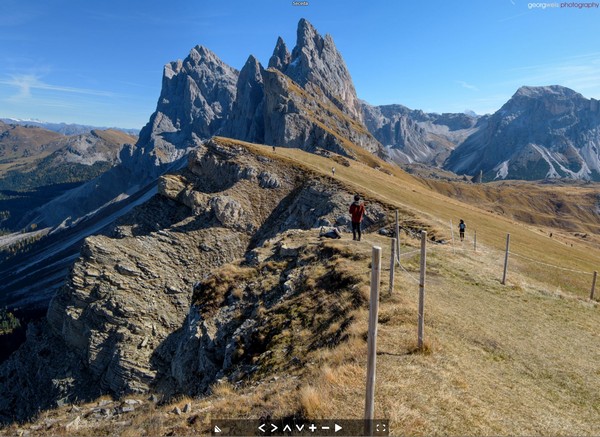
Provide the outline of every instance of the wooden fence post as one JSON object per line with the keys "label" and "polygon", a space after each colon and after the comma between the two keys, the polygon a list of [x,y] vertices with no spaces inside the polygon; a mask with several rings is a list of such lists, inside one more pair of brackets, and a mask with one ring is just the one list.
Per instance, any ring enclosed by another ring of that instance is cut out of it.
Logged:
{"label": "wooden fence post", "polygon": [[453,223],[451,218],[450,222],[450,226],[452,238],[452,244],[453,252],[455,255],[455,242],[453,228]]}
{"label": "wooden fence post", "polygon": [[392,294],[394,290],[395,273],[396,255],[396,247],[397,239],[392,239],[391,241],[391,245],[390,268],[389,291],[390,294]]}
{"label": "wooden fence post", "polygon": [[595,289],[597,277],[597,271],[594,271],[593,274],[593,278],[592,285],[591,289],[590,300],[593,300],[594,299]]}
{"label": "wooden fence post", "polygon": [[396,246],[396,258],[399,265],[400,263],[400,241],[398,211],[397,209],[395,212],[395,218]]}
{"label": "wooden fence post", "polygon": [[418,322],[418,347],[420,350],[423,348],[424,326],[424,309],[425,287],[426,253],[426,243],[427,231],[421,231],[421,250],[420,269],[419,292]]}
{"label": "wooden fence post", "polygon": [[365,422],[366,426],[365,433],[369,436],[373,435],[374,403],[376,364],[377,323],[378,321],[379,293],[381,266],[381,255],[382,251],[381,247],[373,246],[372,251],[371,288],[370,301],[368,339],[368,352],[365,408]]}
{"label": "wooden fence post", "polygon": [[509,252],[510,238],[510,234],[507,234],[506,245],[505,259],[504,264],[504,268],[502,280],[502,285],[505,285],[506,281]]}

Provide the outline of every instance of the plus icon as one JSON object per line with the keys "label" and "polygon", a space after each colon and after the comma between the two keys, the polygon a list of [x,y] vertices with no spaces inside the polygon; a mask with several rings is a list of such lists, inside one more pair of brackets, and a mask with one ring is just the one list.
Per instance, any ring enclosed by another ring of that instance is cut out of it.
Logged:
{"label": "plus icon", "polygon": [[311,431],[312,432],[314,433],[317,428],[318,427],[313,424],[310,424],[312,425],[308,427]]}

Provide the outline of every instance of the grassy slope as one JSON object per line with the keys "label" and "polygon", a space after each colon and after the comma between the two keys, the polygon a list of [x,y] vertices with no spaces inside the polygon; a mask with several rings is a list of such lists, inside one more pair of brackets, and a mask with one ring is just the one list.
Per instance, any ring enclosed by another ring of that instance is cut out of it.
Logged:
{"label": "grassy slope", "polygon": [[[344,240],[325,242],[347,256],[339,264],[368,283],[371,245],[384,247],[377,369],[376,416],[391,419],[392,435],[595,435],[600,427],[600,385],[598,337],[600,314],[597,303],[586,300],[592,276],[566,273],[512,257],[507,286],[500,285],[505,233],[511,231],[514,252],[546,262],[587,271],[594,269],[599,250],[584,242],[571,245],[548,237],[545,232],[446,197],[429,189],[424,183],[391,166],[380,164],[393,175],[353,162],[350,167],[336,166],[336,180],[371,199],[377,198],[420,216],[433,228],[449,237],[448,220],[461,218],[478,231],[478,252],[473,252],[470,240],[452,246],[429,244],[426,310],[426,353],[415,351],[416,338],[418,255],[403,256],[404,270],[397,272],[394,295],[388,296],[389,239],[369,233],[361,243]],[[207,432],[210,418],[237,417],[258,417],[266,412],[278,417],[299,413],[312,418],[362,418],[365,388],[367,307],[355,309],[354,322],[347,329],[349,339],[336,346],[312,352],[307,366],[296,374],[276,373],[237,389],[227,384],[216,385],[211,396],[200,399],[185,399],[160,407],[148,405],[119,423],[111,420],[77,431],[82,434],[118,433],[125,435]],[[332,160],[296,150],[244,145],[258,153],[323,174],[330,174]],[[58,419],[57,424],[42,428],[35,434],[55,434],[65,432],[64,425],[82,413],[65,409],[44,413],[42,419]],[[185,402],[192,402],[192,413],[182,416],[169,414],[175,404],[182,407]],[[419,241],[403,235],[403,254],[416,249]],[[315,234],[298,236],[300,241],[318,248]],[[223,143],[245,144],[228,140]]]}
{"label": "grassy slope", "polygon": [[[478,244],[485,244],[496,250],[504,250],[507,232],[511,234],[511,250],[518,254],[550,264],[591,273],[599,267],[600,250],[587,242],[563,238],[549,238],[547,230],[540,230],[538,226],[531,226],[443,195],[428,188],[425,183],[411,176],[394,166],[380,161],[380,165],[386,172],[352,161],[350,167],[336,166],[335,179],[369,198],[375,198],[413,213],[424,221],[428,222],[448,239],[451,238],[450,219],[456,228],[460,218],[464,219],[468,226],[467,236],[470,240],[472,230],[477,229]],[[592,277],[574,275],[567,277],[559,270],[544,267],[534,263],[519,262],[517,257],[513,262],[522,264],[535,279],[545,279],[568,288],[570,292],[583,296],[588,296]],[[274,153],[267,146],[249,146],[253,149],[263,154],[274,157],[285,158],[319,173],[330,174],[333,160],[294,149],[286,149],[278,148]],[[521,206],[525,208],[526,202],[521,202]]]}

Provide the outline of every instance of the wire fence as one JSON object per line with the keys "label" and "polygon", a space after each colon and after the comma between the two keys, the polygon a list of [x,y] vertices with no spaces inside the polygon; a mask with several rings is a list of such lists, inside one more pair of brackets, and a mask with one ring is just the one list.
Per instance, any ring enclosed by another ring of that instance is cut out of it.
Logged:
{"label": "wire fence", "polygon": [[[457,253],[457,252],[481,255],[498,255],[499,268],[502,267],[500,263],[506,254],[525,260],[529,263],[557,270],[581,275],[592,276],[594,279],[592,286],[590,298],[593,299],[597,272],[586,271],[579,269],[566,267],[542,261],[523,255],[512,250],[503,251],[479,244],[478,246],[469,247],[461,241],[459,245],[452,242],[430,242],[427,249],[429,250]],[[415,283],[419,284],[419,279],[402,264],[398,258],[397,264],[410,280]],[[414,255],[420,252],[419,248],[405,252],[400,253],[400,258]],[[402,228],[406,233],[412,237],[418,238],[417,233],[406,228]],[[504,269],[508,268],[505,264]]]}

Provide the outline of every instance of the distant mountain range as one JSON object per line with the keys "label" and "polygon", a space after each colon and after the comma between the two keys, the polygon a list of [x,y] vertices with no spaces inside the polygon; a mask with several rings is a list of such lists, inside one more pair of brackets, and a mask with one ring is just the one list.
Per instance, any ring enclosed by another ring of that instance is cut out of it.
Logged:
{"label": "distant mountain range", "polygon": [[29,125],[7,124],[0,121],[0,228],[17,230],[26,225],[28,215],[35,207],[41,207],[54,198],[69,190],[102,174],[117,163],[119,152],[124,145],[135,143],[137,138],[117,130],[93,130],[83,134],[65,135],[43,128]]}
{"label": "distant mountain range", "polygon": [[104,127],[66,123],[63,122],[59,123],[47,122],[39,120],[27,120],[8,118],[0,118],[0,121],[6,124],[12,124],[24,126],[30,126],[39,127],[65,135],[73,135],[89,133],[93,130],[108,130],[108,129],[121,131],[127,134],[135,136],[139,135],[139,129],[135,129],[111,127]]}

